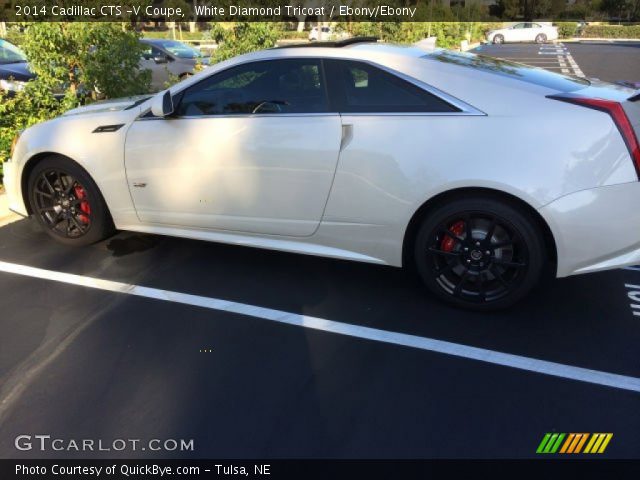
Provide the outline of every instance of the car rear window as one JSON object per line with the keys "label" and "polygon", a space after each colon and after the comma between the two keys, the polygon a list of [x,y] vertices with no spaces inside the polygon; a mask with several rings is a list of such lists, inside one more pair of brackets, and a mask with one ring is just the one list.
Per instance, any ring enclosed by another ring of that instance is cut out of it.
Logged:
{"label": "car rear window", "polygon": [[534,67],[488,56],[465,53],[452,52],[442,50],[427,54],[422,58],[441,62],[454,64],[502,76],[556,90],[560,92],[570,92],[585,88],[591,84],[585,79],[563,75]]}

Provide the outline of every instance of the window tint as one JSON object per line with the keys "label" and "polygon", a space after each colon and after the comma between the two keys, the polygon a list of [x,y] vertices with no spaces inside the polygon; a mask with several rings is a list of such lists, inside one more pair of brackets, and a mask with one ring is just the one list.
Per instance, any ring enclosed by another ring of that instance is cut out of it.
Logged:
{"label": "window tint", "polygon": [[442,50],[423,56],[424,59],[454,64],[492,74],[503,76],[563,92],[569,92],[581,89],[591,85],[588,80],[580,78],[567,76],[530,66],[488,56]]}
{"label": "window tint", "polygon": [[166,57],[166,55],[162,51],[155,47],[150,46],[152,45],[147,45],[145,49],[143,51],[143,58],[147,60],[148,60],[160,57]]}
{"label": "window tint", "polygon": [[435,96],[412,84],[390,73],[366,63],[346,60],[332,60],[327,62],[330,69],[328,73],[333,82],[332,90],[335,94],[338,111],[348,113],[417,112],[454,112],[459,110]]}
{"label": "window tint", "polygon": [[328,111],[327,99],[322,77],[321,62],[316,59],[286,59],[254,62],[229,69],[214,75],[186,90],[177,110],[177,114],[183,116],[253,114],[306,113],[320,113]]}

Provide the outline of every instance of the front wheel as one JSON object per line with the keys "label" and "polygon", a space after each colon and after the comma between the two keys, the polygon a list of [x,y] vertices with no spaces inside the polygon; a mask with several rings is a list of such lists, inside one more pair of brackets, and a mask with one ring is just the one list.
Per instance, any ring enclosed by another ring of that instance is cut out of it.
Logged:
{"label": "front wheel", "polygon": [[494,310],[509,307],[526,295],[540,279],[544,267],[545,247],[538,226],[526,211],[514,205],[492,198],[473,198],[469,197],[449,201],[436,207],[424,221],[418,233],[414,252],[418,270],[426,286],[440,298],[455,305],[475,310]]}
{"label": "front wheel", "polygon": [[114,232],[113,223],[104,200],[93,180],[80,166],[66,157],[58,156],[50,156],[37,164],[30,174],[28,181],[28,191],[31,210],[38,222],[50,236],[62,243],[77,246],[89,245],[107,237]]}
{"label": "front wheel", "polygon": [[504,36],[502,35],[495,35],[493,39],[493,43],[496,44],[503,44],[504,42]]}

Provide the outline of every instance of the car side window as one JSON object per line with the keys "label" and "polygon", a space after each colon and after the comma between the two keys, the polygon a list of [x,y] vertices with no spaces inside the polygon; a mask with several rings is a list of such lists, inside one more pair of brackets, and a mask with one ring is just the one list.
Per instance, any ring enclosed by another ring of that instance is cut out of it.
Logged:
{"label": "car side window", "polygon": [[512,27],[515,29],[520,29],[525,28],[525,24],[523,23],[519,23],[521,24],[517,24]]}
{"label": "car side window", "polygon": [[331,90],[338,111],[346,113],[425,112],[455,112],[460,110],[445,101],[415,85],[379,68],[363,62],[344,60],[328,60],[328,76],[332,79]]}
{"label": "car side window", "polygon": [[328,102],[324,85],[321,60],[315,59],[284,59],[259,61],[234,67],[214,75],[185,90],[184,94],[176,112],[178,116],[196,116],[250,114],[323,113],[328,111]]}
{"label": "car side window", "polygon": [[145,47],[142,54],[143,58],[147,60],[150,60],[154,58],[166,56],[162,51],[157,48],[147,44],[145,44]]}

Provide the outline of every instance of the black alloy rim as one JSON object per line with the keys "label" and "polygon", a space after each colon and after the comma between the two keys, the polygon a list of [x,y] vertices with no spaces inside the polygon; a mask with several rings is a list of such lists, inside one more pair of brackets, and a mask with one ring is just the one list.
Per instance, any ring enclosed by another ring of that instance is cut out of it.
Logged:
{"label": "black alloy rim", "polygon": [[515,227],[509,222],[495,215],[482,212],[465,212],[448,218],[438,226],[430,236],[427,255],[430,269],[435,280],[443,290],[454,297],[467,301],[485,303],[497,300],[513,292],[521,283],[528,268],[529,258],[527,246]]}
{"label": "black alloy rim", "polygon": [[37,212],[47,227],[57,234],[67,238],[78,238],[86,234],[91,226],[91,210],[88,195],[85,188],[78,180],[68,173],[57,170],[48,170],[41,173],[36,180],[33,193]]}

